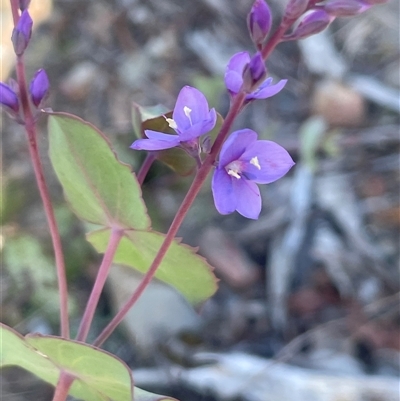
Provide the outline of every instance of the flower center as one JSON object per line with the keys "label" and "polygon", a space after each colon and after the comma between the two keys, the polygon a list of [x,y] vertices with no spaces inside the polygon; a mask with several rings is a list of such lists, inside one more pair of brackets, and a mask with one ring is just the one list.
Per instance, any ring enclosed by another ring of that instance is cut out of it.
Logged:
{"label": "flower center", "polygon": [[242,164],[240,161],[236,160],[228,164],[225,168],[228,174],[229,175],[236,178],[236,179],[240,179],[241,177],[242,168]]}
{"label": "flower center", "polygon": [[170,128],[174,129],[175,131],[178,127],[176,123],[172,118],[168,118],[164,116],[164,117]]}

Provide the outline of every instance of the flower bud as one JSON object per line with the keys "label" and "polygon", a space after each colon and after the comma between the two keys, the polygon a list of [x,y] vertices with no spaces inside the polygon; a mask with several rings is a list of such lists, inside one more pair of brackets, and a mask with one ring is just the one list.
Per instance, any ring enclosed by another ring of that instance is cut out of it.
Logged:
{"label": "flower bud", "polygon": [[284,18],[291,19],[296,19],[300,17],[305,11],[307,8],[309,1],[310,0],[290,0],[287,6],[285,11]]}
{"label": "flower bud", "polygon": [[16,113],[18,112],[19,108],[19,103],[17,95],[11,87],[5,84],[0,82],[0,105],[4,106],[7,109]]}
{"label": "flower bud", "polygon": [[21,56],[24,52],[28,45],[31,35],[33,22],[27,10],[23,11],[19,20],[12,33],[11,40],[13,44],[14,50],[17,56]]}
{"label": "flower bud", "polygon": [[245,67],[243,71],[243,85],[245,90],[250,93],[256,89],[259,84],[263,82],[267,72],[264,61],[260,53],[258,51],[251,59],[249,63]]}
{"label": "flower bud", "polygon": [[307,37],[311,36],[320,32],[327,28],[329,24],[333,21],[335,17],[330,15],[325,11],[321,9],[312,10],[304,15],[291,34],[284,36],[283,40],[296,40],[303,39]]}
{"label": "flower bud", "polygon": [[361,13],[371,7],[363,2],[358,0],[330,0],[324,4],[324,10],[331,15],[337,17],[354,16]]}
{"label": "flower bud", "polygon": [[261,45],[266,38],[271,29],[272,21],[272,17],[270,9],[267,3],[263,0],[255,0],[255,1],[248,15],[247,21],[248,27],[249,32],[252,40],[255,44],[257,46]]}
{"label": "flower bud", "polygon": [[32,103],[37,107],[47,98],[49,91],[49,82],[48,77],[44,69],[39,69],[35,74],[33,78],[30,83],[30,89],[29,87]]}

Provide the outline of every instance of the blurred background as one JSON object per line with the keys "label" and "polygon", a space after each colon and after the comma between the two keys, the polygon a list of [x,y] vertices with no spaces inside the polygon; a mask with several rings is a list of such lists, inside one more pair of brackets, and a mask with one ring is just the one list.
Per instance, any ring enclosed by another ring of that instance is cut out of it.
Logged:
{"label": "blurred background", "polygon": [[[250,221],[236,214],[221,217],[214,208],[209,182],[204,187],[178,234],[208,259],[220,281],[216,296],[194,309],[170,288],[155,282],[104,347],[126,361],[134,371],[135,385],[187,401],[337,401],[399,401],[400,345],[400,300],[399,97],[399,3],[393,0],[354,18],[337,19],[326,32],[302,41],[280,44],[266,64],[273,79],[290,79],[284,90],[273,98],[251,104],[238,118],[234,128],[252,128],[264,139],[272,139],[286,148],[297,163],[290,173],[276,183],[262,186],[263,210],[258,221]],[[254,51],[245,26],[252,0],[199,0],[193,3],[181,0],[87,0],[32,0],[31,7],[35,30],[26,55],[28,80],[38,68],[46,68],[53,89],[47,103],[53,110],[73,113],[99,127],[109,137],[120,159],[138,170],[145,154],[128,149],[135,138],[132,127],[132,103],[148,106],[163,104],[172,109],[181,86],[193,85],[205,93],[211,105],[224,116],[230,103],[222,81],[226,63],[236,51]],[[52,251],[46,222],[31,168],[24,129],[2,114],[2,225],[1,229],[2,265],[0,276],[1,321],[22,333],[58,334],[58,299]],[[40,121],[39,142],[63,240],[69,279],[72,330],[76,331],[101,258],[84,239],[87,228],[69,211],[47,156],[46,128],[44,119]],[[165,233],[193,177],[180,177],[159,162],[155,162],[142,188],[154,228]],[[114,266],[94,323],[91,339],[96,337],[141,278],[122,266]],[[51,400],[52,389],[16,368],[2,370],[2,401]],[[1,81],[14,77],[14,59],[10,39],[12,27],[8,0],[1,0]],[[286,1],[270,1],[275,23],[279,23]]]}

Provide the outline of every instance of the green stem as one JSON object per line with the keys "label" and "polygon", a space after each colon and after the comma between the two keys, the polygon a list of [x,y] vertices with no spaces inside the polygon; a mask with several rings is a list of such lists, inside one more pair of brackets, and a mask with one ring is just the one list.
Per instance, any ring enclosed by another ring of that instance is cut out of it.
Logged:
{"label": "green stem", "polygon": [[[45,179],[42,165],[38,149],[35,119],[31,111],[28,94],[23,56],[18,56],[16,70],[19,89],[19,96],[23,112],[27,136],[30,155],[32,162],[37,183],[48,223],[53,246],[55,256],[60,302],[60,314],[61,336],[69,339],[68,299],[67,281],[66,277],[64,259],[61,241],[55,216],[49,193]],[[18,9],[18,1],[11,0],[12,9],[14,22],[17,23],[19,18]]]}
{"label": "green stem", "polygon": [[124,232],[124,229],[116,229],[112,228],[107,248],[105,252],[91,293],[80,325],[76,339],[78,341],[85,341],[89,332],[90,328],[98,302],[106,281],[114,256]]}
{"label": "green stem", "polygon": [[58,382],[56,386],[52,401],[66,401],[70,388],[72,385],[75,378],[71,375],[64,371],[63,370],[60,374]]}

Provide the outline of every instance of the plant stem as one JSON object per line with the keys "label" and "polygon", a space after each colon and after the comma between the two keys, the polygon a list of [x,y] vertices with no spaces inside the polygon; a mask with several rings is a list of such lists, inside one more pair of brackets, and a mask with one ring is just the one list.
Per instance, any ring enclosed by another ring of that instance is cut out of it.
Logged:
{"label": "plant stem", "polygon": [[167,252],[169,247],[173,241],[187,213],[195,199],[215,162],[215,159],[225,138],[228,133],[235,118],[244,102],[245,94],[240,93],[235,99],[226,118],[218,136],[210,153],[206,158],[203,164],[197,173],[188,192],[185,197],[177,213],[153,262],[136,289],[130,298],[93,343],[96,346],[101,346],[126,315],[130,309],[136,302],[147,287],[154,276],[159,266]]}
{"label": "plant stem", "polygon": [[66,401],[66,400],[68,396],[69,390],[72,384],[75,379],[74,376],[71,375],[64,371],[61,371],[58,382],[56,386],[54,394],[53,399],[52,401]]}
{"label": "plant stem", "polygon": [[153,152],[148,152],[144,161],[143,162],[137,175],[137,179],[141,187],[147,174],[152,164],[156,159],[156,154]]}
{"label": "plant stem", "polygon": [[[61,336],[69,339],[68,299],[67,280],[66,278],[65,266],[61,240],[59,233],[58,228],[44,175],[43,169],[38,150],[35,120],[30,107],[27,88],[23,56],[18,56],[16,70],[19,89],[19,95],[24,117],[30,155],[32,162],[37,183],[48,223],[54,251],[56,265],[60,302],[60,314]],[[19,18],[18,11],[18,1],[11,0],[14,22],[17,23]]]}
{"label": "plant stem", "polygon": [[[148,270],[132,295],[93,343],[96,346],[101,346],[123,319],[131,308],[136,302],[154,277],[159,266],[167,252],[169,247],[173,241],[187,213],[195,199],[214,164],[224,142],[232,126],[235,119],[242,109],[246,95],[242,89],[235,97],[218,135],[211,149],[210,153],[205,159],[202,165],[199,169],[176,215],[156,256]],[[263,50],[263,58],[266,59],[281,39],[288,27],[282,23]]]}
{"label": "plant stem", "polygon": [[125,230],[112,228],[107,248],[105,252],[91,293],[83,316],[80,325],[76,339],[78,341],[85,341],[87,337],[93,318],[100,296],[105,284],[114,256]]}

